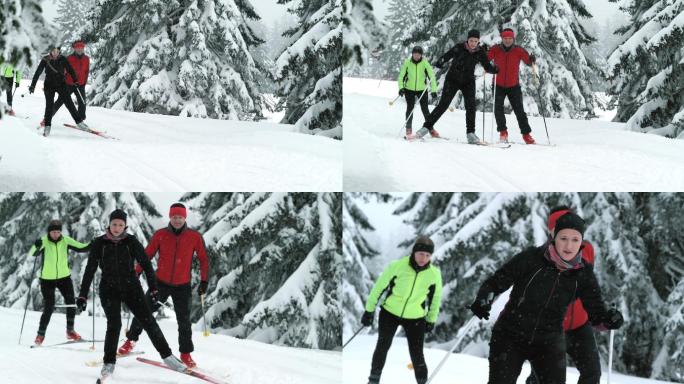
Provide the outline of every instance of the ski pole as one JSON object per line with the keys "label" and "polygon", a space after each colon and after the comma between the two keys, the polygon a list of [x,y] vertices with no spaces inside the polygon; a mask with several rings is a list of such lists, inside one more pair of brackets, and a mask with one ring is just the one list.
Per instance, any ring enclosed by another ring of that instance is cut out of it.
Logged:
{"label": "ski pole", "polygon": [[408,121],[412,116],[415,110],[416,104],[418,104],[427,90],[428,88],[426,87],[417,100],[414,104],[412,109],[409,115],[406,119],[403,125],[400,129],[399,136],[401,136],[401,130],[405,128]]}
{"label": "ski pole", "polygon": [[393,106],[393,105],[396,101],[398,99],[402,96],[400,95],[398,95],[395,99],[389,102],[390,107]]}
{"label": "ski pole", "polygon": [[35,257],[33,266],[32,270],[31,279],[29,283],[29,286],[28,295],[26,300],[25,309],[24,313],[20,330],[20,332],[18,344],[21,344],[21,339],[27,311],[29,301],[31,298],[31,292],[33,277],[35,273],[35,269],[37,262],[38,256],[33,256]]}
{"label": "ski pole", "polygon": [[614,338],[614,330],[610,330],[609,343],[609,350],[608,367],[607,380],[607,384],[610,384],[612,369],[613,352]]}
{"label": "ski pole", "polygon": [[74,304],[66,304],[64,305],[55,305],[52,307],[57,308],[74,308],[78,307]]}
{"label": "ski pole", "polygon": [[[491,136],[490,141],[493,142],[493,135],[495,118],[496,86],[496,80],[497,74],[493,74],[492,83],[492,92],[493,96],[492,97],[492,117],[491,130],[490,134]],[[483,140],[484,138],[484,133],[483,135]]]}
{"label": "ski pole", "polygon": [[359,333],[367,326],[363,326],[363,324],[351,337],[348,341],[344,343],[342,347],[344,349]]}
{"label": "ski pole", "polygon": [[450,350],[446,353],[444,357],[430,376],[425,384],[429,384],[434,378],[439,371],[446,362],[449,357],[460,343],[462,342],[469,330],[477,323],[478,319],[477,317],[473,316],[466,324],[461,330],[461,335],[457,338],[455,343],[452,346]]}
{"label": "ski pole", "polygon": [[92,324],[93,328],[92,335],[92,341],[93,339],[92,346],[89,348],[94,351],[95,349],[95,285],[93,281],[92,290],[93,290],[92,295]]}
{"label": "ski pole", "polygon": [[486,74],[487,73],[483,74],[483,103],[482,101],[483,109],[482,108],[483,116],[483,128],[482,137],[484,141],[485,133],[485,119],[486,99]]}
{"label": "ski pole", "polygon": [[129,331],[129,327],[131,315],[130,309],[126,309],[128,310],[126,311],[128,315],[127,316],[127,322],[125,330],[125,333],[128,333]]}
{"label": "ski pole", "polygon": [[210,336],[209,335],[209,332],[207,328],[206,317],[205,307],[204,302],[204,296],[206,295],[202,294],[204,295],[200,295],[201,300],[201,304],[203,313],[204,331],[203,335],[206,337]]}
{"label": "ski pole", "polygon": [[540,80],[537,74],[536,66],[536,62],[534,65],[533,63],[532,69],[533,75],[536,83],[538,98],[540,102],[542,109],[542,110],[541,114],[543,119],[547,137],[547,140],[550,146],[550,140],[546,121],[545,120],[544,112],[545,108],[543,103],[543,99],[541,98],[540,87]]}

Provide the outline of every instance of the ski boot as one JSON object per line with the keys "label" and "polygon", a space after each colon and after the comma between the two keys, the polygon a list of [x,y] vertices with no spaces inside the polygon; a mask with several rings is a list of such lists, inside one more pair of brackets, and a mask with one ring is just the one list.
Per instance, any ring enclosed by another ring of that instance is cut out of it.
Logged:
{"label": "ski boot", "polygon": [[532,137],[530,133],[528,133],[523,135],[523,140],[524,140],[526,144],[534,144],[536,143],[534,139]]}
{"label": "ski boot", "polygon": [[50,125],[46,125],[44,128],[43,136],[45,137],[49,136],[51,128],[51,126]]}
{"label": "ski boot", "polygon": [[42,335],[37,335],[34,341],[34,344],[37,346],[41,346],[44,340],[44,336]]}
{"label": "ski boot", "polygon": [[104,382],[104,380],[111,376],[112,376],[115,366],[115,364],[111,363],[105,363],[101,369],[100,378],[98,379],[98,383]]}
{"label": "ski boot", "polygon": [[368,384],[379,384],[380,380],[380,376],[378,375],[371,374],[368,379]]}
{"label": "ski boot", "polygon": [[508,134],[507,130],[503,130],[499,132],[499,142],[502,143],[508,143]]}
{"label": "ski boot", "polygon": [[414,139],[421,139],[429,133],[429,132],[428,128],[424,127],[422,127],[417,131],[415,135],[413,135]]}
{"label": "ski boot", "polygon": [[404,137],[406,140],[410,140],[413,136],[412,132],[412,128],[410,127],[406,127],[406,132]]}
{"label": "ski boot", "polygon": [[193,368],[197,365],[192,358],[190,353],[181,353],[180,356],[181,361],[189,368]]}
{"label": "ski boot", "polygon": [[83,121],[77,123],[77,127],[82,130],[88,130],[90,129],[88,125]]}
{"label": "ski boot", "polygon": [[172,354],[165,358],[163,358],[163,361],[166,366],[174,370],[181,372],[188,370],[188,367],[180,360]]}
{"label": "ski boot", "polygon": [[44,119],[42,120],[41,121],[39,125],[42,129],[43,128],[45,127],[45,121]]}
{"label": "ski boot", "polygon": [[127,355],[131,352],[134,347],[136,343],[137,342],[132,340],[128,339],[127,339],[122,346],[118,349],[117,353],[122,356]]}
{"label": "ski boot", "polygon": [[8,115],[11,116],[16,116],[15,111],[14,113],[13,109],[11,109],[8,111]]}
{"label": "ski boot", "polygon": [[430,134],[432,138],[441,138],[440,134],[436,131],[436,129],[432,128],[434,129],[430,130]]}
{"label": "ski boot", "polygon": [[482,142],[476,134],[472,132],[468,133],[467,134],[467,140],[468,144],[482,144]]}
{"label": "ski boot", "polygon": [[82,340],[82,337],[76,332],[72,329],[66,331],[66,336],[68,340],[73,341],[78,341]]}

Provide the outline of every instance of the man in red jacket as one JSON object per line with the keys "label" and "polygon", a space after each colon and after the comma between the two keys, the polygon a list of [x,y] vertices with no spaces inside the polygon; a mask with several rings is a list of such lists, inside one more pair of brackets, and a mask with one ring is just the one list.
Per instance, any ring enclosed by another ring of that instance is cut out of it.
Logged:
{"label": "man in red jacket", "polygon": [[[178,336],[181,359],[189,368],[197,366],[190,355],[193,349],[190,315],[192,293],[191,288],[191,273],[193,257],[196,253],[199,260],[201,280],[197,292],[201,296],[206,293],[209,266],[203,238],[200,233],[186,226],[187,210],[183,204],[176,203],[171,205],[169,214],[170,222],[168,226],[156,231],[145,250],[148,256],[152,259],[158,253],[157,269],[156,273],[158,288],[157,301],[163,303],[171,295],[178,324],[179,336]],[[118,353],[122,355],[130,353],[143,329],[139,321],[134,319],[129,330],[126,335],[127,339],[123,345],[119,348]],[[148,293],[148,304],[152,307],[152,301]],[[136,273],[142,272],[139,264],[136,268]]]}
{"label": "man in red jacket", "polygon": [[[67,60],[74,70],[76,74],[76,80],[67,72],[65,79],[68,97],[71,97],[71,94],[75,92],[78,106],[78,113],[81,120],[86,120],[85,86],[89,75],[89,69],[90,61],[89,56],[84,54],[85,44],[82,40],[77,40],[72,46],[75,52],[67,57]],[[53,117],[57,112],[64,102],[60,96],[55,104]]]}
{"label": "man in red jacket", "polygon": [[525,143],[530,144],[534,144],[535,142],[531,135],[531,129],[528,122],[527,116],[524,110],[522,93],[519,81],[519,66],[521,61],[528,65],[533,65],[536,61],[535,55],[529,55],[525,49],[519,46],[514,44],[515,35],[513,30],[509,28],[505,28],[501,32],[502,43],[492,46],[488,53],[488,60],[494,60],[495,65],[500,69],[496,79],[495,100],[494,112],[497,125],[497,130],[500,135],[500,141],[504,142],[508,142],[508,135],[503,106],[505,98],[508,97],[509,101],[516,116]]}
{"label": "man in red jacket", "polygon": [[[566,351],[572,359],[576,367],[580,373],[578,384],[598,384],[600,379],[601,373],[600,359],[592,327],[589,321],[588,315],[582,303],[581,299],[577,299],[570,304],[563,322],[563,328],[565,332],[566,340]],[[557,208],[552,209],[548,219],[548,229],[552,234],[558,218],[565,214],[572,211],[568,206],[562,206]],[[594,262],[594,251],[593,246],[589,242],[585,240],[582,246],[582,261],[586,264],[593,266]],[[533,371],[526,380],[526,384],[538,384],[538,381]]]}

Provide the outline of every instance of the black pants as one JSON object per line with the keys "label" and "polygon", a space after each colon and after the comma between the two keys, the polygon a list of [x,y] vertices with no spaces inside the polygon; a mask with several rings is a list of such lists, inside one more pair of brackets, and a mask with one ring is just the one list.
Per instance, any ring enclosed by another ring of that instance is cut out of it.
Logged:
{"label": "black pants", "polygon": [[[41,292],[43,297],[44,305],[43,313],[42,313],[37,334],[43,336],[44,336],[52,314],[54,310],[55,300],[55,289],[58,289],[64,298],[65,304],[70,305],[75,305],[75,298],[72,280],[70,276],[55,280],[48,280],[40,279]],[[66,310],[67,324],[67,330],[73,330],[74,328],[75,308],[71,307]]]}
{"label": "black pants", "polygon": [[523,103],[523,99],[520,85],[510,88],[504,88],[496,85],[496,92],[494,112],[497,126],[497,131],[507,130],[505,117],[503,108],[505,97],[508,97],[510,103],[517,119],[520,130],[523,135],[531,132],[527,116],[524,110]]}
{"label": "black pants", "polygon": [[100,296],[101,303],[106,315],[107,321],[107,325],[104,348],[104,363],[116,363],[116,355],[117,345],[122,324],[120,314],[122,301],[125,304],[140,323],[141,327],[146,331],[154,346],[163,359],[171,355],[171,350],[148,305],[145,300],[145,296],[140,285],[130,287],[124,292],[120,292],[110,289],[100,289]]}
{"label": "black pants", "polygon": [[[76,94],[76,98],[78,107],[78,116],[81,122],[86,119],[85,89],[85,86],[71,85],[66,85],[66,94],[68,98],[71,98],[71,94]],[[64,103],[61,95],[54,104],[54,108],[53,117]]]}
{"label": "black pants", "polygon": [[489,384],[515,384],[523,365],[526,360],[530,361],[532,368],[541,384],[565,384],[566,374],[565,345],[564,335],[561,331],[556,335],[547,335],[543,337],[538,336],[534,342],[530,344],[528,340],[518,340],[505,331],[495,326],[490,343],[489,370]]}
{"label": "black pants", "polygon": [[416,98],[420,98],[419,102],[422,113],[426,121],[430,113],[428,106],[428,92],[405,90],[404,96],[406,100],[407,108],[405,118],[407,119],[406,124],[406,128],[408,129],[412,127],[412,120],[415,113],[413,111],[415,104]]}
{"label": "black pants", "polygon": [[[571,357],[580,373],[578,384],[598,384],[601,376],[601,369],[598,348],[594,336],[594,332],[588,321],[586,324],[579,328],[565,333],[567,354]],[[539,383],[533,371],[527,379],[525,384],[537,384]]]}
{"label": "black pants", "polygon": [[387,354],[391,345],[398,326],[402,326],[405,331],[409,348],[410,357],[412,362],[417,383],[424,384],[427,380],[428,372],[423,353],[423,346],[426,322],[424,318],[416,319],[404,319],[396,316],[381,308],[379,320],[378,338],[372,361],[372,364],[369,381],[378,383],[385,363]]}
{"label": "black pants", "polygon": [[472,81],[465,83],[459,83],[455,81],[447,79],[444,86],[438,105],[435,107],[427,118],[423,126],[432,131],[434,125],[448,108],[451,102],[459,90],[462,92],[466,111],[466,123],[467,133],[475,132],[476,101],[475,96],[475,81],[473,77]]}
{"label": "black pants", "polygon": [[51,122],[55,109],[54,98],[55,94],[58,94],[58,99],[62,99],[72,117],[77,124],[83,121],[79,118],[79,114],[66,90],[66,86],[63,84],[56,88],[48,87],[44,88],[44,93],[46,101],[44,120],[46,126],[51,126]]}
{"label": "black pants", "polygon": [[2,84],[2,85],[5,90],[7,94],[7,103],[11,109],[12,106],[13,96],[12,92],[13,88],[13,77],[4,77],[4,84]]}
{"label": "black pants", "polygon": [[[192,341],[192,334],[190,317],[191,301],[191,297],[192,293],[190,284],[179,286],[171,286],[158,281],[158,301],[165,302],[169,296],[172,298],[176,315],[178,326],[178,335],[179,349],[181,353],[190,353],[194,351],[194,347]],[[126,335],[128,339],[137,341],[143,329],[140,322],[136,316],[133,320],[129,331]],[[147,302],[151,307],[151,301],[148,290],[146,297]]]}

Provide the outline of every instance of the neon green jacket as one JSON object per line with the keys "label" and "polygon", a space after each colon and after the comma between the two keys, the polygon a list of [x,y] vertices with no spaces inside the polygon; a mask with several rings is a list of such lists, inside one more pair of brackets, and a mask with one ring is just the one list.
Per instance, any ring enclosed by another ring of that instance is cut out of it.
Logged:
{"label": "neon green jacket", "polygon": [[34,256],[43,255],[43,260],[40,278],[44,280],[55,280],[70,276],[71,272],[68,262],[68,251],[73,250],[80,252],[85,252],[89,250],[89,244],[81,243],[67,236],[62,236],[56,242],[49,239],[48,234],[41,238],[42,242],[42,246],[37,250],[34,244],[29,251],[29,256]]}
{"label": "neon green jacket", "polygon": [[416,64],[411,58],[407,58],[402,65],[398,78],[398,83],[399,89],[407,89],[413,91],[421,91],[425,90],[426,86],[425,84],[426,76],[429,77],[431,88],[431,92],[437,92],[437,85],[434,73],[432,68],[427,60],[423,58]]}
{"label": "neon green jacket", "polygon": [[10,78],[14,77],[15,79],[15,83],[19,84],[21,79],[21,71],[15,69],[13,65],[7,62],[3,62],[5,63],[0,64],[0,76],[6,78]]}
{"label": "neon green jacket", "polygon": [[383,293],[387,290],[387,294],[381,305],[386,310],[396,316],[407,319],[416,319],[426,317],[427,322],[435,323],[438,316],[441,302],[442,286],[441,271],[431,263],[424,269],[416,270],[417,266],[412,265],[409,255],[391,263],[382,273],[374,285],[368,297],[365,310],[369,312],[374,312],[377,304]]}

